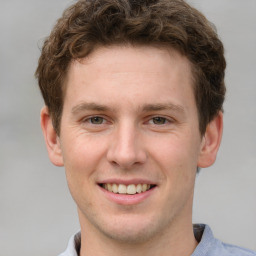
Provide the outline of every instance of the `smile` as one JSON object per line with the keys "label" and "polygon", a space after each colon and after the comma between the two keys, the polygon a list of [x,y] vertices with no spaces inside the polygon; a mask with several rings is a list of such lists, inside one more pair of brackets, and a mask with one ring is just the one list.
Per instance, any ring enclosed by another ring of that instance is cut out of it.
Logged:
{"label": "smile", "polygon": [[155,185],[145,184],[131,184],[127,185],[123,184],[115,184],[103,183],[105,184],[100,184],[101,187],[110,192],[112,192],[116,194],[126,194],[130,195],[139,194],[147,191],[154,187],[155,187]]}

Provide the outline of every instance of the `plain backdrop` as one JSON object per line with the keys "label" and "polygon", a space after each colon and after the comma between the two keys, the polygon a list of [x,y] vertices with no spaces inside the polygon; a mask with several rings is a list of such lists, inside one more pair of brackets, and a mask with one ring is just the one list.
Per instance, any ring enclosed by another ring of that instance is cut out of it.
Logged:
{"label": "plain backdrop", "polygon": [[[39,122],[39,113],[43,104],[34,75],[43,40],[48,35],[56,20],[71,2],[67,0],[0,0],[0,7],[0,191],[0,256],[22,255],[31,256],[56,255],[65,249],[69,237],[79,229],[76,207],[69,193],[65,179],[64,169],[53,166],[48,159]],[[226,49],[227,69],[226,75],[227,97],[225,104],[225,123],[223,141],[216,163],[213,167],[202,170],[197,179],[194,208],[194,222],[207,223],[212,227],[215,236],[226,242],[256,250],[256,93],[256,0],[190,0],[189,2],[199,9],[215,24]]]}

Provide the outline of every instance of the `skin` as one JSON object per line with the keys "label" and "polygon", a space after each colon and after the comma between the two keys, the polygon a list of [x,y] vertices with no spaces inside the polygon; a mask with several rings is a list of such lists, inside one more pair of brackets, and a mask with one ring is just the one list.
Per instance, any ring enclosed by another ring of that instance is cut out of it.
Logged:
{"label": "skin", "polygon": [[[147,46],[134,47],[130,46],[99,47],[87,57],[79,61],[73,60],[70,66],[66,82],[66,90],[59,137],[54,130],[47,107],[42,108],[41,123],[50,159],[56,166],[65,166],[67,181],[72,195],[78,207],[82,238],[81,255],[143,255],[191,255],[197,244],[193,234],[192,221],[192,208],[195,179],[197,167],[208,167],[214,163],[221,139],[222,131],[222,113],[218,114],[208,125],[204,135],[200,135],[197,109],[193,90],[191,68],[189,60],[174,50]],[[144,198],[136,203],[124,200],[118,203],[110,199],[98,183],[110,183],[114,180],[121,183],[132,183],[141,181],[155,185],[154,189]]]}

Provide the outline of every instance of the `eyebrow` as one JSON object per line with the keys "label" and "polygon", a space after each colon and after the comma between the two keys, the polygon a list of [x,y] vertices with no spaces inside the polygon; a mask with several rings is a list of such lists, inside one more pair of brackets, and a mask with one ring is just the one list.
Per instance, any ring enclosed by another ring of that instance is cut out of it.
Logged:
{"label": "eyebrow", "polygon": [[185,108],[180,105],[175,104],[171,103],[161,103],[157,104],[148,104],[144,105],[142,109],[146,112],[155,111],[167,110],[171,110],[176,112],[185,113]]}
{"label": "eyebrow", "polygon": [[80,112],[88,110],[99,111],[106,111],[110,110],[110,108],[104,105],[93,103],[88,103],[84,102],[82,103],[77,105],[72,108],[71,112],[72,114],[76,114]]}
{"label": "eyebrow", "polygon": [[[150,112],[166,110],[171,110],[176,112],[185,113],[185,109],[181,105],[170,103],[158,103],[154,104],[146,104],[139,108],[144,112]],[[90,110],[91,111],[104,111],[102,112],[113,110],[111,111],[115,110],[105,105],[100,104],[91,102],[93,103],[81,102],[83,103],[81,103],[77,105],[72,108],[71,113],[75,115],[81,112]]]}

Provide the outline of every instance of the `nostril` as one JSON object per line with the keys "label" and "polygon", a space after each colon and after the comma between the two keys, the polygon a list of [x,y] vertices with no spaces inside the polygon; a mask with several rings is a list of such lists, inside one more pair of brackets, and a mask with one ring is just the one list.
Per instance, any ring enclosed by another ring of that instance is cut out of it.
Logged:
{"label": "nostril", "polygon": [[133,132],[127,133],[129,132],[125,132],[123,136],[117,138],[113,141],[112,142],[108,149],[107,155],[107,159],[112,165],[117,166],[118,166],[124,169],[128,169],[132,167],[136,164],[141,164],[145,163],[147,156],[146,158],[146,153],[143,148],[139,143],[134,137]]}

